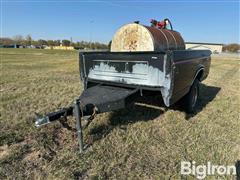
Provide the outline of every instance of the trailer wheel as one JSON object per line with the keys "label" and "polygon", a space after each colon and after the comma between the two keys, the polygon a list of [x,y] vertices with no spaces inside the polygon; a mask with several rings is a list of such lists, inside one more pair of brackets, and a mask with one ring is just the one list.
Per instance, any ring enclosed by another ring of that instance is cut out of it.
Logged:
{"label": "trailer wheel", "polygon": [[189,113],[193,113],[195,111],[197,104],[199,96],[199,81],[200,80],[196,79],[191,87],[189,92],[188,93],[185,97],[184,102],[185,102],[186,112]]}

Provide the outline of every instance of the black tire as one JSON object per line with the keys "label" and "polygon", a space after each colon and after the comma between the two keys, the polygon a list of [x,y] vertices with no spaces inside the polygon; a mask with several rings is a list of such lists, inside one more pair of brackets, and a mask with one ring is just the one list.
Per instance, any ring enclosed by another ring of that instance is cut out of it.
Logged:
{"label": "black tire", "polygon": [[187,113],[191,113],[195,112],[197,105],[199,97],[199,81],[200,80],[196,79],[191,87],[189,92],[188,93],[184,98],[184,102],[186,111]]}

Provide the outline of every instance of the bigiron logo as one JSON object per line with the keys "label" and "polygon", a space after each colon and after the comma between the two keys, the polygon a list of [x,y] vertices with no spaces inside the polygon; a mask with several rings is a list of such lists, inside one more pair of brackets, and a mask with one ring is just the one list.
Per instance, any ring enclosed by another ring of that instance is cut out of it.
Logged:
{"label": "bigiron logo", "polygon": [[236,167],[233,165],[228,166],[222,165],[214,165],[210,162],[207,162],[207,164],[200,165],[196,165],[196,162],[194,161],[191,162],[183,161],[181,163],[181,174],[184,175],[193,175],[197,178],[199,179],[203,179],[207,176],[214,175],[236,175]]}

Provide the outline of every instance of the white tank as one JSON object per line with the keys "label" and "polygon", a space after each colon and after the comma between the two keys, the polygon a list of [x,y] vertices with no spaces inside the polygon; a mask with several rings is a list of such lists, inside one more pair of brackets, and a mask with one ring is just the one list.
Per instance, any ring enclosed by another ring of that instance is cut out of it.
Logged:
{"label": "white tank", "polygon": [[177,50],[181,50],[185,49],[185,44],[183,39],[180,34],[176,31],[165,29],[159,29],[134,23],[130,23],[132,24],[127,24],[121,27],[115,34],[112,40],[111,47],[111,52],[120,52],[141,51],[156,51]]}

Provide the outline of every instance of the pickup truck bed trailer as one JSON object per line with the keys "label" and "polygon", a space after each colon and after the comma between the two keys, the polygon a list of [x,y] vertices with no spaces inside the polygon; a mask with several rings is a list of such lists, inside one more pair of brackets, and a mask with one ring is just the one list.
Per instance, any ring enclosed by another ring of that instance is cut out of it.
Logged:
{"label": "pickup truck bed trailer", "polygon": [[85,90],[92,84],[105,84],[133,88],[137,88],[140,90],[144,90],[159,91],[163,98],[165,105],[168,107],[174,103],[187,93],[192,85],[196,77],[201,81],[207,77],[209,72],[211,51],[207,50],[172,50],[174,51],[158,52],[96,52],[80,53],[80,71],[81,79],[84,83]]}
{"label": "pickup truck bed trailer", "polygon": [[211,51],[207,50],[167,50],[169,51],[137,52],[79,52],[79,63],[80,77],[84,85],[84,91],[74,102],[74,104],[69,107],[63,108],[56,112],[50,113],[43,117],[37,119],[35,123],[37,127],[50,123],[61,118],[74,115],[77,123],[77,130],[80,152],[84,151],[82,129],[82,116],[89,116],[87,125],[92,121],[96,114],[120,109],[124,108],[138,96],[143,96],[142,90],[161,94],[165,105],[169,107],[183,97],[186,103],[187,112],[191,112],[195,109],[199,93],[198,82],[204,80],[208,76],[211,59]]}

